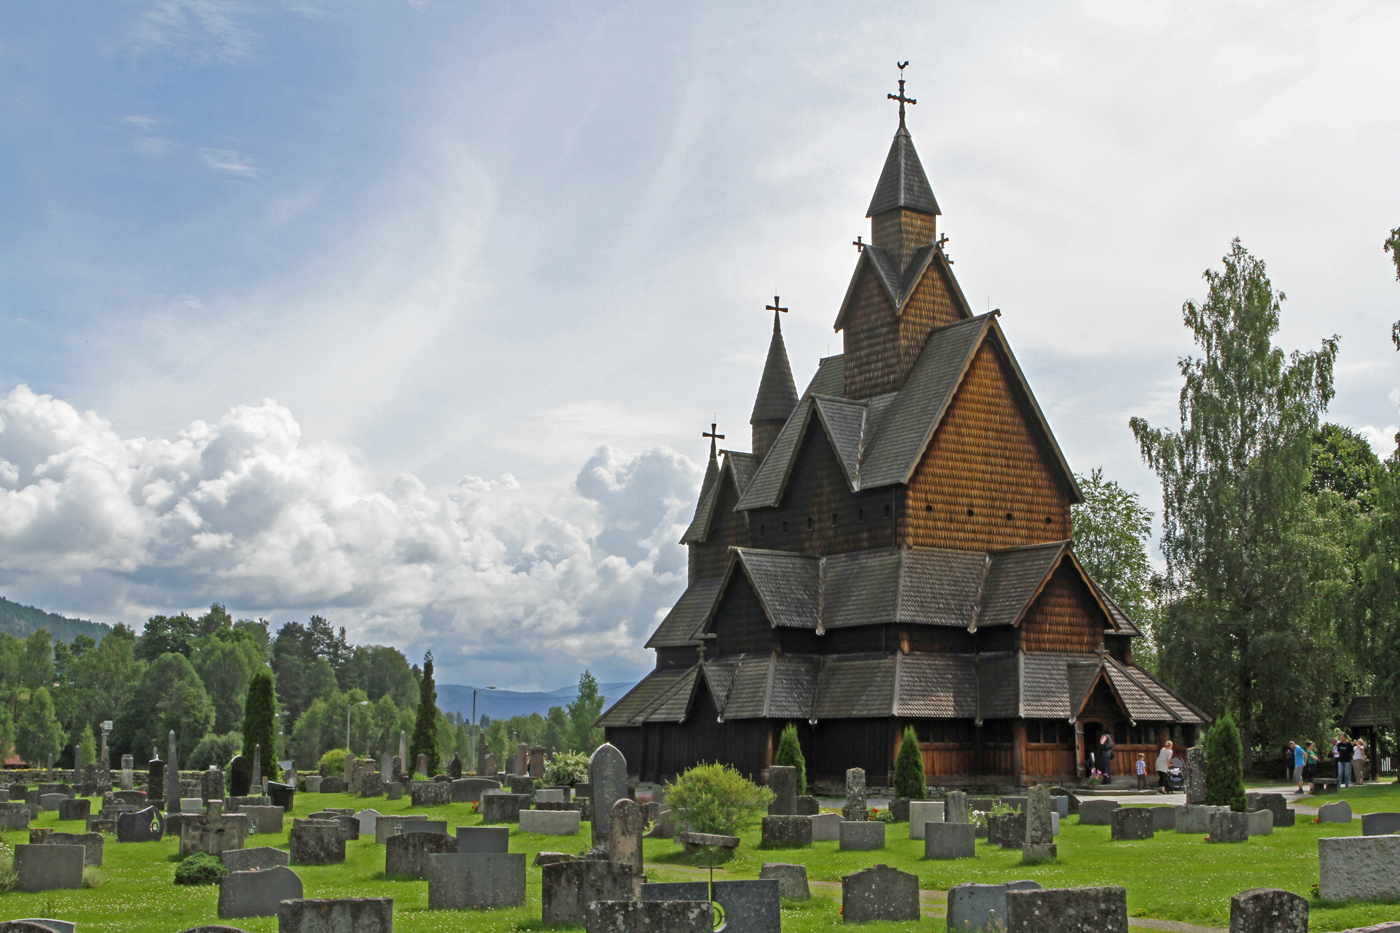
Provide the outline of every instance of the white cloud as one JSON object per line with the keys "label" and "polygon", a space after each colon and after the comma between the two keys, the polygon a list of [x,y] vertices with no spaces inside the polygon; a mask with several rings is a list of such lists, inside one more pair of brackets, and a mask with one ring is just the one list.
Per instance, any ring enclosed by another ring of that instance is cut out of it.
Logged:
{"label": "white cloud", "polygon": [[254,34],[239,18],[247,12],[245,4],[236,0],[156,0],[132,25],[129,32],[132,50],[139,54],[161,50],[171,50],[185,57],[202,62],[214,59],[229,62],[244,58],[249,54]]}
{"label": "white cloud", "polygon": [[687,558],[678,541],[690,516],[701,468],[676,452],[656,447],[633,456],[600,446],[566,490],[526,490],[509,474],[493,481],[471,476],[446,489],[430,489],[410,473],[380,479],[343,446],[306,442],[291,411],[273,401],[234,407],[215,423],[196,421],[172,438],[122,438],[106,419],[20,385],[0,402],[0,584],[50,608],[139,623],[149,612],[196,608],[218,599],[239,612],[283,620],[319,612],[348,627],[354,638],[398,644],[414,654],[431,646],[446,676],[472,676],[512,685],[558,686],[587,665],[604,677],[634,676],[648,663],[641,642],[684,585]]}
{"label": "white cloud", "polygon": [[228,172],[235,175],[250,176],[257,174],[258,170],[250,158],[243,155],[235,150],[225,149],[204,148],[200,150],[201,158],[208,167],[216,170]]}

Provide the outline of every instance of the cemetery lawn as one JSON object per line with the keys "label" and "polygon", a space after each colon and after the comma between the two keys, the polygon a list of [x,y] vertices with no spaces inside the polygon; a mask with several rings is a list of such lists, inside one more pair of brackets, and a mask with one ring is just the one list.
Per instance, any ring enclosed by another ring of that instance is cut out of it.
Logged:
{"label": "cemetery lawn", "polygon": [[1369,783],[1360,787],[1350,787],[1333,794],[1303,797],[1294,802],[1316,807],[1324,804],[1341,800],[1347,800],[1355,814],[1381,812],[1400,812],[1400,784],[1392,778],[1383,783]]}
{"label": "cemetery lawn", "polygon": [[[1063,823],[1059,862],[1022,868],[1019,853],[989,847],[979,840],[977,859],[930,863],[922,858],[922,841],[907,839],[908,824],[889,824],[885,851],[840,853],[835,842],[819,842],[805,850],[758,851],[758,828],[743,833],[743,845],[733,861],[715,870],[716,878],[756,878],[764,860],[806,863],[814,897],[810,902],[784,902],[784,933],[808,933],[840,929],[840,876],[882,862],[917,874],[924,890],[924,920],[918,924],[863,924],[863,933],[943,933],[940,892],[965,881],[990,882],[1032,877],[1046,886],[1126,885],[1130,916],[1185,921],[1207,926],[1228,927],[1229,896],[1256,886],[1281,887],[1308,896],[1319,875],[1315,841],[1322,836],[1359,834],[1359,825],[1306,823],[1237,845],[1207,845],[1201,837],[1164,833],[1152,841],[1112,843],[1107,826],[1079,826],[1074,816]],[[27,917],[54,917],[78,922],[81,933],[175,933],[202,924],[217,923],[217,887],[173,886],[177,841],[121,844],[107,837],[100,886],[90,890],[0,894],[0,920]],[[527,907],[487,912],[428,911],[426,881],[387,881],[383,879],[384,849],[368,837],[347,843],[347,862],[337,866],[292,866],[304,882],[306,897],[392,896],[397,933],[468,930],[497,933],[540,930],[540,869],[527,869]],[[370,805],[386,814],[415,812],[456,825],[480,825],[480,817],[465,804],[414,808],[409,801],[357,800],[346,795],[297,794],[296,813],[303,815],[325,807]],[[1400,914],[1400,904],[1323,906],[1314,900],[1311,929],[1320,933],[1381,922]],[[653,881],[699,880],[703,875],[671,840],[646,839],[647,877]],[[532,856],[541,850],[579,853],[589,846],[588,824],[577,837],[550,837],[512,832],[511,850]],[[274,933],[276,917],[229,920],[229,924],[256,933]],[[44,813],[31,825],[63,831],[82,831],[79,821],[59,822],[56,813]],[[248,844],[287,848],[290,817],[282,834],[251,836]],[[27,842],[27,831],[3,833],[7,846]]]}

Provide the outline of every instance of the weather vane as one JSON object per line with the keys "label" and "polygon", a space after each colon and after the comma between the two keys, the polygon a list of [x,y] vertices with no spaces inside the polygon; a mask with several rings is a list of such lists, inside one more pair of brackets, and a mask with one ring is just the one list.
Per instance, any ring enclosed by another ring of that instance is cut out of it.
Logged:
{"label": "weather vane", "polygon": [[905,128],[905,104],[916,105],[918,100],[905,96],[905,79],[903,73],[910,61],[896,62],[900,72],[899,85],[899,95],[887,94],[887,99],[899,101],[899,113],[900,129]]}

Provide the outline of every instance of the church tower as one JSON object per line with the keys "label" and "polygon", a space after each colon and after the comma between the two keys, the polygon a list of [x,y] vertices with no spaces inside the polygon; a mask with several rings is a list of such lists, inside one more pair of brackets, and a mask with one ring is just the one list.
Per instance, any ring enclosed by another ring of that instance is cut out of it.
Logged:
{"label": "church tower", "polygon": [[788,309],[781,307],[779,298],[775,295],[774,304],[766,307],[774,312],[773,332],[751,419],[752,435],[752,452],[757,461],[761,462],[771,448],[774,441],[799,402],[780,326],[780,314]]}

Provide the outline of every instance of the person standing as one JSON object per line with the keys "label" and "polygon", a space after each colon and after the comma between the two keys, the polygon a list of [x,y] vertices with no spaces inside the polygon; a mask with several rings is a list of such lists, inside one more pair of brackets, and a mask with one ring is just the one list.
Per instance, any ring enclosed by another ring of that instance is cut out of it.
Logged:
{"label": "person standing", "polygon": [[1337,742],[1338,778],[1338,787],[1352,786],[1352,765],[1354,754],[1354,745],[1349,737],[1342,735]]}
{"label": "person standing", "polygon": [[1157,756],[1155,768],[1159,783],[1159,793],[1166,794],[1170,792],[1169,772],[1173,746],[1172,741],[1168,740],[1161,748]]}
{"label": "person standing", "polygon": [[1358,737],[1354,740],[1353,769],[1353,777],[1356,783],[1364,785],[1367,779],[1368,767],[1366,748],[1363,737]]}
{"label": "person standing", "polygon": [[1134,764],[1137,781],[1138,790],[1143,791],[1147,790],[1147,769],[1144,753],[1138,753],[1136,762]]}
{"label": "person standing", "polygon": [[1289,748],[1292,761],[1293,775],[1299,795],[1303,793],[1304,772],[1306,763],[1306,753],[1303,747],[1295,741],[1289,741]]}
{"label": "person standing", "polygon": [[1320,759],[1314,742],[1308,741],[1305,747],[1305,761],[1304,774],[1305,782],[1310,782],[1316,779]]}
{"label": "person standing", "polygon": [[1100,766],[1103,773],[1105,785],[1112,782],[1113,741],[1106,731],[1100,738]]}

